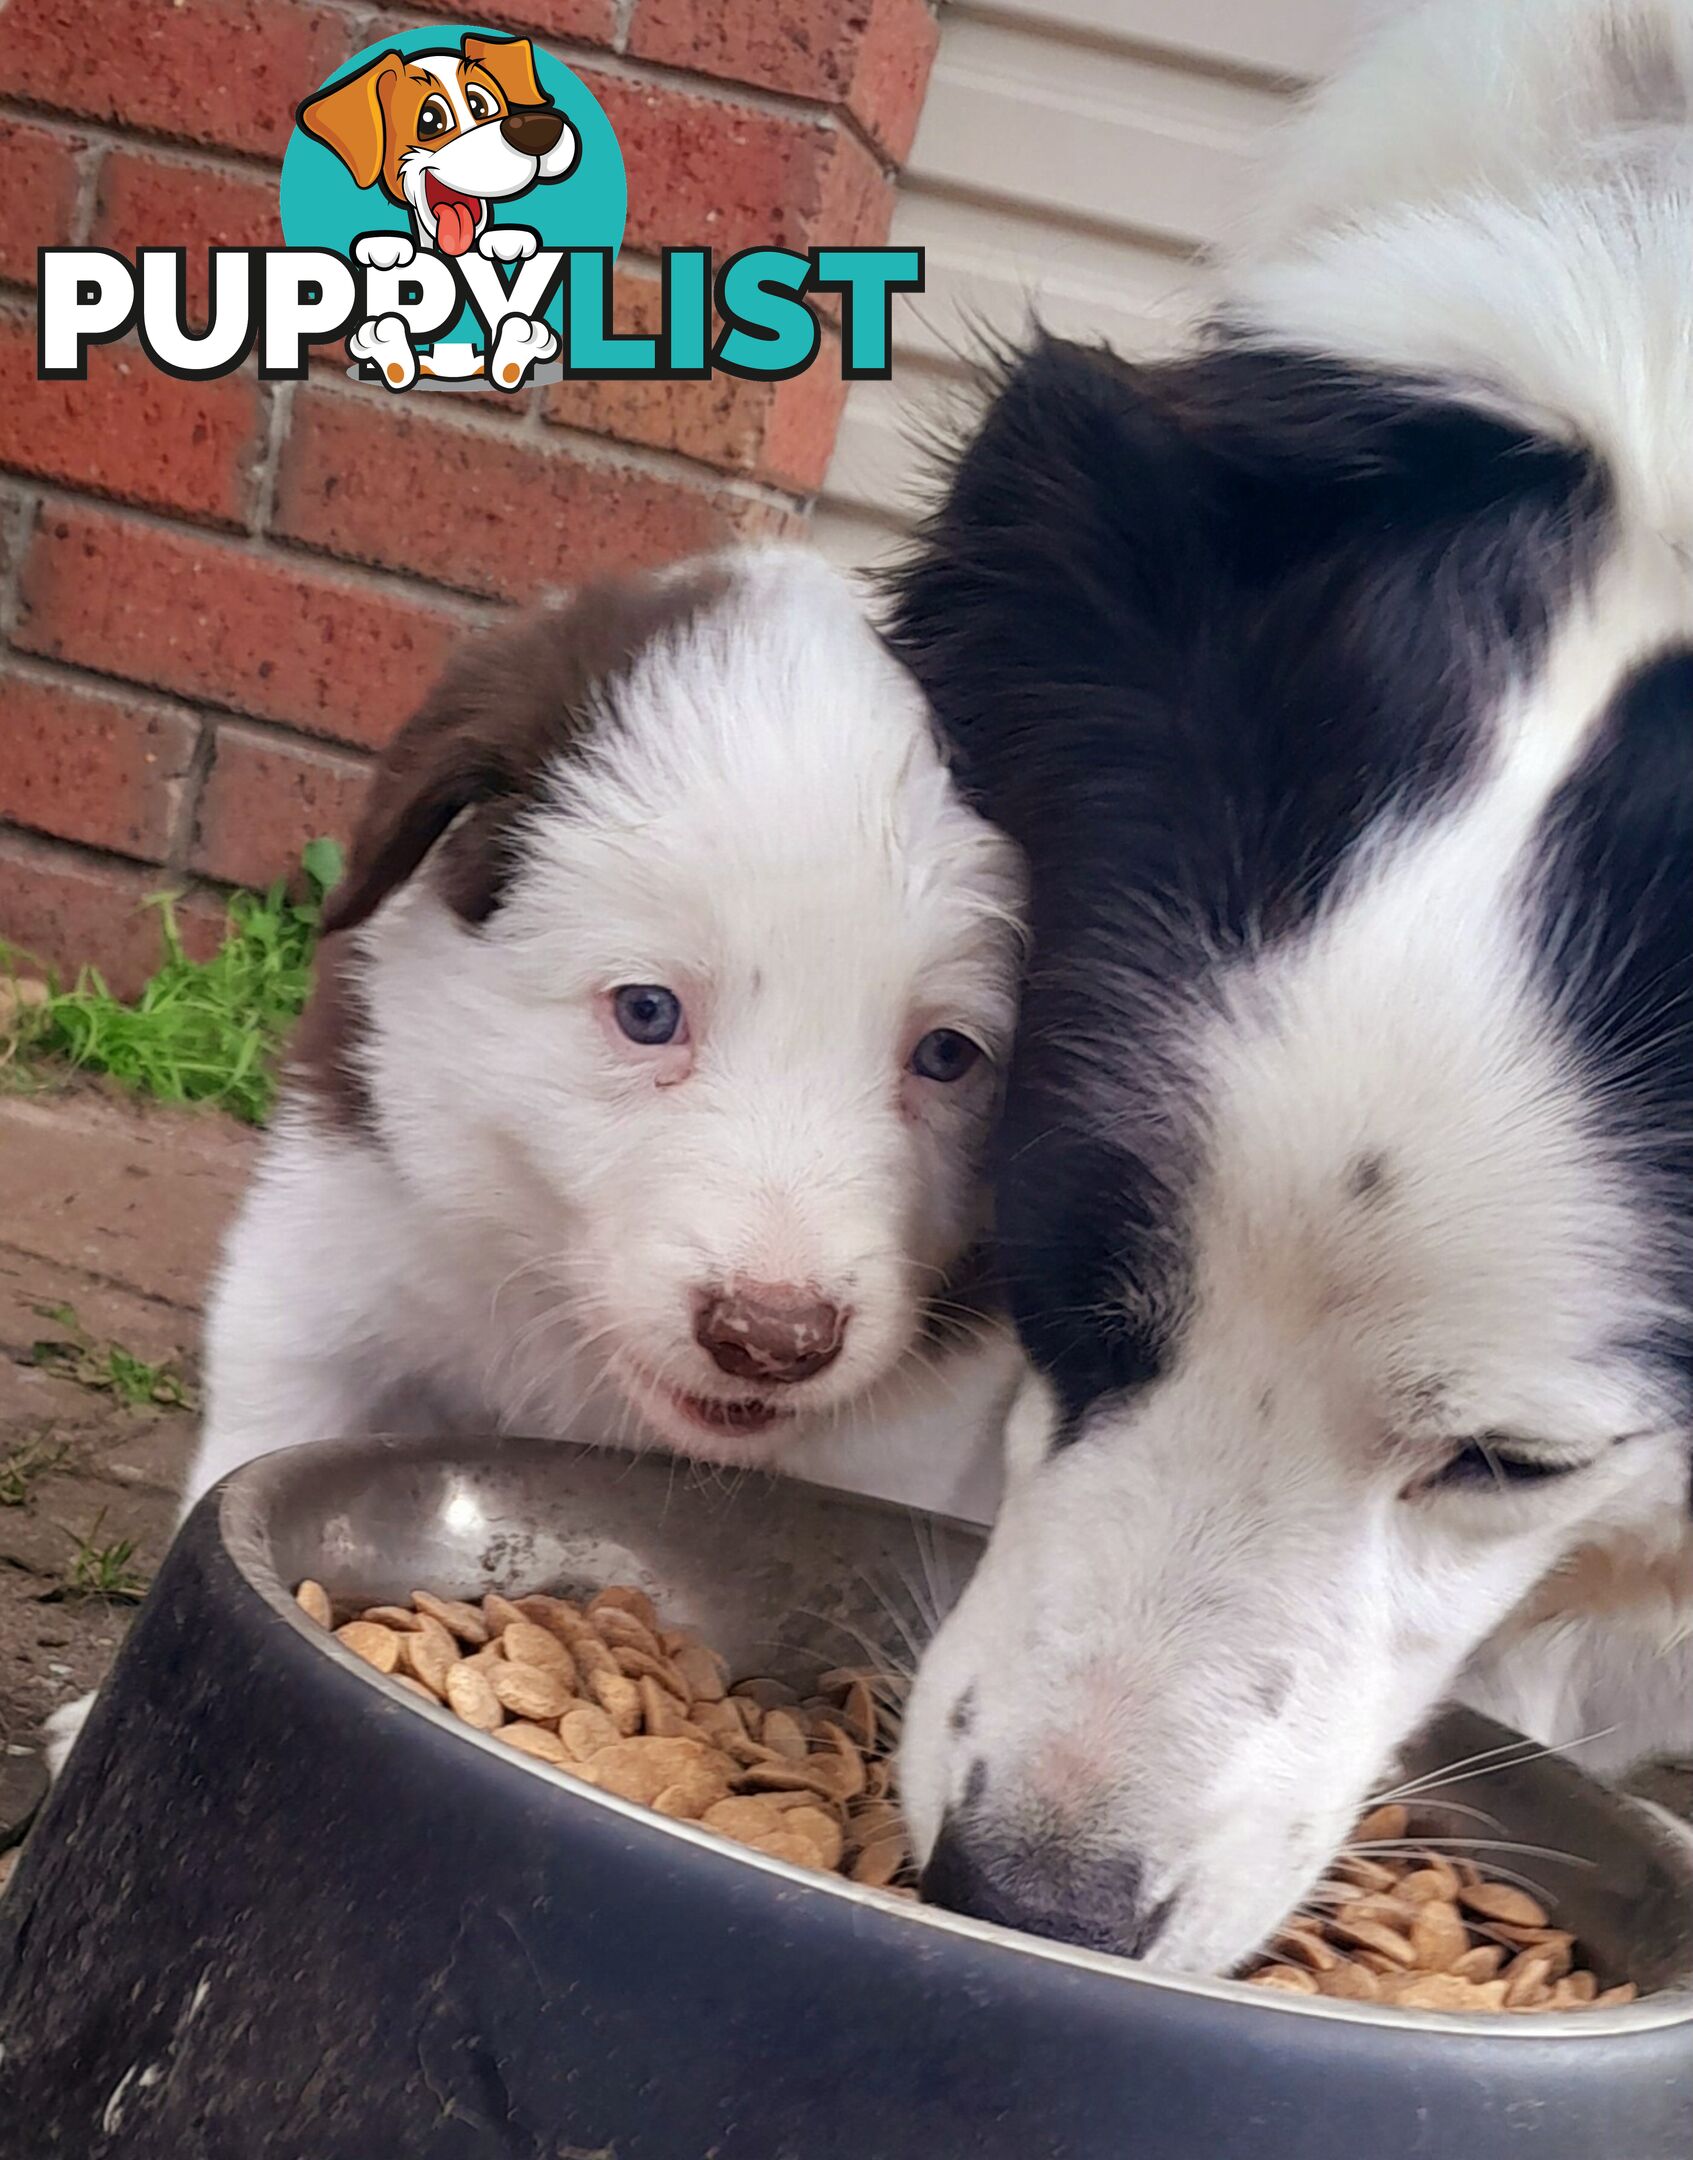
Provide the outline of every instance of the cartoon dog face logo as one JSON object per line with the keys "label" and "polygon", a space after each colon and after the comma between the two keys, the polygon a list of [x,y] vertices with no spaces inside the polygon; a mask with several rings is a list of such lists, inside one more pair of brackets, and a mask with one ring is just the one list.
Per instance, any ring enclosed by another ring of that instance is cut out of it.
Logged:
{"label": "cartoon dog face logo", "polygon": [[454,257],[472,249],[489,222],[491,204],[520,196],[539,183],[563,180],[575,169],[581,154],[580,137],[539,85],[531,41],[466,35],[460,48],[411,54],[388,50],[352,76],[307,99],[296,113],[299,127],[333,151],[361,188],[375,187],[410,211],[418,244]]}

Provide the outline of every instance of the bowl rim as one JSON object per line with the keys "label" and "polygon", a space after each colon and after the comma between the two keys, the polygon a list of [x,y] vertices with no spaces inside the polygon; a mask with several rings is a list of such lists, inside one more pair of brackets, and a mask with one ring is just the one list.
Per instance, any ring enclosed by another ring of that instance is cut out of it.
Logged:
{"label": "bowl rim", "polygon": [[[808,1869],[722,1837],[695,1822],[666,1816],[577,1779],[567,1771],[499,1743],[434,1701],[426,1702],[357,1656],[305,1613],[273,1563],[261,1502],[304,1454],[320,1457],[325,1447],[368,1460],[375,1473],[419,1446],[375,1435],[369,1439],[305,1442],[254,1460],[232,1473],[217,1487],[217,1529],[224,1551],[248,1588],[304,1641],[407,1712],[427,1717],[517,1775],[539,1779],[567,1800],[609,1810],[642,1833],[673,1839],[774,1876],[792,1889],[847,1901],[853,1908],[965,1938],[999,1956],[1032,1958],[1127,1985],[1255,2008],[1269,2014],[1332,2019],[1414,2037],[1434,2031],[1512,2041],[1563,2037],[1607,2039],[1693,2022],[1693,1986],[1663,1989],[1611,2009],[1543,2012],[1532,2016],[1408,2009],[1266,1988],[1246,1981],[1151,1970],[1128,1958],[1031,1934],[924,1903],[893,1898],[841,1875]],[[588,1442],[536,1440],[516,1435],[460,1443],[466,1451],[506,1444],[577,1448],[594,1455],[615,1452]],[[948,1519],[812,1484],[811,1490],[867,1509]],[[1617,1793],[1616,1804],[1636,1815],[1641,1834],[1662,1840],[1671,1836],[1642,1804]]]}

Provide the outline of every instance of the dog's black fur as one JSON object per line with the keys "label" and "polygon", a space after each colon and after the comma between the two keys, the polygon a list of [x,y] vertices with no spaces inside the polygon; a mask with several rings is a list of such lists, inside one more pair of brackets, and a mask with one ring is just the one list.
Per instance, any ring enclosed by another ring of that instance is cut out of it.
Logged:
{"label": "dog's black fur", "polygon": [[[1531,662],[1610,527],[1607,477],[1593,458],[1414,382],[1317,355],[1256,349],[1224,338],[1194,358],[1148,367],[1048,338],[1005,369],[991,409],[894,586],[894,646],[922,680],[977,804],[1020,843],[1031,862],[1033,951],[1000,1157],[1000,1221],[1013,1300],[1031,1353],[1057,1383],[1071,1430],[1090,1401],[1158,1376],[1181,1324],[1182,1075],[1166,1058],[1168,1019],[1230,953],[1283,936],[1311,918],[1370,828],[1426,813],[1465,778],[1483,741],[1478,723],[1513,666]],[[1099,1119],[1078,1114],[1107,1059]]]}

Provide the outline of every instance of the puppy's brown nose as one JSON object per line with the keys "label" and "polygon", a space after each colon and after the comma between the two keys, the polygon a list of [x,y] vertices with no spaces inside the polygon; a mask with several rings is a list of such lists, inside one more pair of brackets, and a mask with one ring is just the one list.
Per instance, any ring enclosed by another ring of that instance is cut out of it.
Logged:
{"label": "puppy's brown nose", "polygon": [[810,1378],[830,1365],[840,1353],[847,1319],[839,1307],[792,1285],[750,1283],[704,1298],[694,1326],[696,1339],[720,1369],[734,1377],[762,1384],[791,1384]]}
{"label": "puppy's brown nose", "polygon": [[500,128],[504,139],[514,148],[525,155],[540,157],[548,153],[558,142],[563,130],[563,119],[556,111],[534,109],[510,112],[501,119]]}

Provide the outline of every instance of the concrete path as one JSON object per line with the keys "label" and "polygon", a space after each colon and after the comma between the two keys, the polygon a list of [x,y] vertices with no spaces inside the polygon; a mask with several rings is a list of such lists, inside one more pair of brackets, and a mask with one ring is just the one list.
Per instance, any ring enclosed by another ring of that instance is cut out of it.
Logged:
{"label": "concrete path", "polygon": [[56,1705],[94,1685],[108,1667],[134,1608],[133,1596],[155,1569],[173,1530],[176,1492],[195,1440],[199,1309],[224,1227],[244,1185],[258,1136],[221,1116],[138,1105],[91,1085],[45,1095],[0,1094],[0,1845],[6,1841],[6,1788],[27,1774],[42,1720]]}

